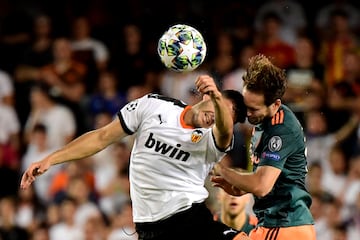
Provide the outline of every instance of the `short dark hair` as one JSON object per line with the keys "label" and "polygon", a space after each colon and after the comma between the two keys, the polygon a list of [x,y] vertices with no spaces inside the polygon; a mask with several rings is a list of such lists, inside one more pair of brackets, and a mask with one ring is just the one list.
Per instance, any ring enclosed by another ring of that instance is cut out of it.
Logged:
{"label": "short dark hair", "polygon": [[245,105],[244,100],[242,95],[239,91],[228,89],[229,90],[224,90],[223,89],[222,94],[225,98],[231,100],[234,106],[235,116],[235,118],[234,123],[241,122],[239,123],[244,123],[245,121],[247,109]]}
{"label": "short dark hair", "polygon": [[341,17],[347,19],[349,18],[349,15],[347,11],[341,8],[335,8],[337,9],[333,9],[330,13],[330,18],[339,17]]}
{"label": "short dark hair", "polygon": [[258,54],[250,58],[248,67],[246,72],[243,77],[244,83],[244,87],[249,90],[258,94],[264,94],[264,101],[266,106],[270,105],[276,101],[276,99],[281,99],[285,92],[287,86],[287,82],[286,75],[284,70],[276,66],[271,62],[269,58],[262,54]]}
{"label": "short dark hair", "polygon": [[36,123],[34,127],[33,128],[33,132],[37,132],[44,133],[46,134],[47,130],[46,126],[42,123]]}
{"label": "short dark hair", "polygon": [[277,23],[282,24],[283,22],[283,20],[277,12],[273,11],[269,11],[265,13],[262,18],[262,22],[264,23],[270,20],[276,21]]}
{"label": "short dark hair", "polygon": [[51,89],[51,87],[49,85],[42,82],[38,82],[40,83],[36,83],[31,87],[31,91],[35,91],[43,93],[46,97],[53,101],[56,101],[56,97],[52,94]]}

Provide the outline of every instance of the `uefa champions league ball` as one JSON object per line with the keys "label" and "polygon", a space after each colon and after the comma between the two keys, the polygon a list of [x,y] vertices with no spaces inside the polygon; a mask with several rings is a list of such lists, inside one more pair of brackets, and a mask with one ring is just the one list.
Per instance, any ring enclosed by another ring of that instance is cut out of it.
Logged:
{"label": "uefa champions league ball", "polygon": [[196,29],[190,26],[182,24],[176,24],[178,25],[171,26],[162,36],[159,40],[157,50],[161,60],[164,65],[168,68],[178,72],[184,72],[191,71],[195,69],[201,65],[205,58],[207,49],[203,37],[200,32]]}

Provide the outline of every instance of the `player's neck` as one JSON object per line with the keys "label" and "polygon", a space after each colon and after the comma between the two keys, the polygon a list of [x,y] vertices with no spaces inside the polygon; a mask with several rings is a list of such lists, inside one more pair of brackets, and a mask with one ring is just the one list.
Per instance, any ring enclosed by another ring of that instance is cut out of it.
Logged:
{"label": "player's neck", "polygon": [[222,214],[221,217],[222,218],[221,221],[227,225],[237,230],[239,230],[244,226],[246,219],[246,212],[244,211],[235,217],[235,218],[225,214]]}

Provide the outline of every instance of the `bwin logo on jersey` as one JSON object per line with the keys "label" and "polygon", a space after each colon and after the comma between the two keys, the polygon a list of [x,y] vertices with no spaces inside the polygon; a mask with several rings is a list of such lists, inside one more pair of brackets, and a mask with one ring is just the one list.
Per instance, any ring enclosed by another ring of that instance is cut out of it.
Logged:
{"label": "bwin logo on jersey", "polygon": [[194,143],[198,143],[201,139],[203,135],[203,132],[200,130],[194,130],[191,135],[191,141]]}
{"label": "bwin logo on jersey", "polygon": [[156,150],[155,151],[155,152],[168,156],[168,157],[183,161],[187,161],[191,154],[180,149],[181,145],[182,144],[176,144],[176,147],[169,145],[158,140],[153,137],[155,135],[151,132],[148,138],[145,143],[145,147]]}

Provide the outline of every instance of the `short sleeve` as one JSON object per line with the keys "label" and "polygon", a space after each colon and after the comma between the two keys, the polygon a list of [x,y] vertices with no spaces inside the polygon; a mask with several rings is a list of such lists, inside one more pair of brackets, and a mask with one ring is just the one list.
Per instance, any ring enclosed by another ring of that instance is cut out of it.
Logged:
{"label": "short sleeve", "polygon": [[292,131],[287,131],[281,126],[276,126],[264,139],[265,143],[264,148],[260,155],[261,161],[259,162],[259,166],[263,165],[267,165],[282,169],[285,163],[289,156],[296,152],[299,147],[298,141],[303,141],[303,139],[300,139],[298,135]]}
{"label": "short sleeve", "polygon": [[117,115],[123,128],[126,133],[130,135],[136,132],[142,122],[155,106],[155,104],[151,98],[148,98],[148,95],[146,95],[142,97],[134,100],[128,103],[119,111]]}

